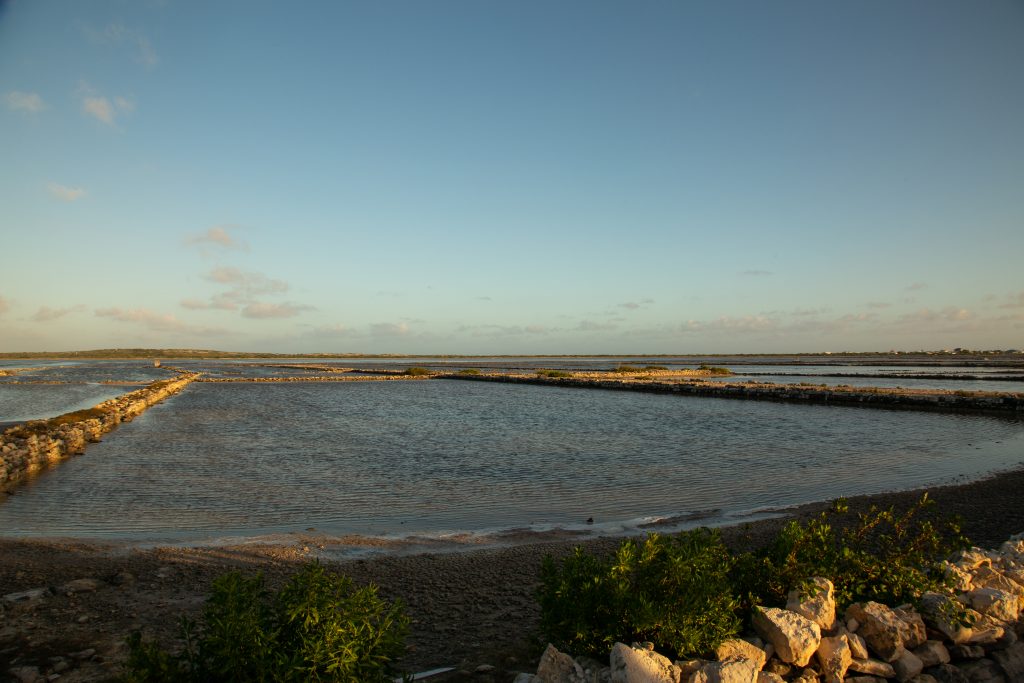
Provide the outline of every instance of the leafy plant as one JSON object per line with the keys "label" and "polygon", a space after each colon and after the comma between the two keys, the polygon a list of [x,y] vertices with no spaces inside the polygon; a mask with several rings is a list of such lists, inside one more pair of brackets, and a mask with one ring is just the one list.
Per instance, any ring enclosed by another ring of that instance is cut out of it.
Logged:
{"label": "leafy plant", "polygon": [[479,369],[473,368],[468,368],[460,370],[457,374],[466,375],[480,375],[481,373]]}
{"label": "leafy plant", "polygon": [[725,367],[709,366],[705,364],[701,364],[698,369],[698,370],[710,375],[723,376],[733,375],[732,371]]}
{"label": "leafy plant", "polygon": [[572,377],[572,373],[560,370],[544,369],[540,369],[536,371],[538,376],[550,378],[565,378]]}
{"label": "leafy plant", "polygon": [[651,364],[644,366],[643,370],[657,370],[659,371],[664,370],[668,370],[668,367],[663,365],[658,365]]}
{"label": "leafy plant", "polygon": [[420,367],[410,367],[405,370],[402,374],[410,376],[424,376],[432,374],[430,370],[426,368]]}
{"label": "leafy plant", "polygon": [[180,653],[172,655],[154,643],[145,642],[137,632],[130,637],[126,681],[345,681],[391,681],[390,664],[400,655],[409,622],[399,602],[389,604],[378,597],[375,586],[356,589],[348,577],[327,572],[317,562],[304,566],[275,596],[265,589],[262,575],[246,576],[234,571],[215,579],[212,592],[204,607],[198,638],[196,624],[183,618],[180,631],[185,645]]}
{"label": "leafy plant", "polygon": [[643,369],[639,366],[627,364],[621,364],[613,369],[612,372],[621,373],[628,373],[641,372]]}
{"label": "leafy plant", "polygon": [[738,605],[729,582],[730,556],[717,531],[699,529],[672,537],[651,535],[641,542],[629,540],[623,542],[614,557],[606,559],[594,558],[578,548],[559,564],[548,556],[543,562],[538,596],[541,608],[541,628],[546,638],[558,647],[577,653],[605,657],[614,642],[652,641],[659,650],[674,656],[708,655],[721,640],[738,633],[740,622],[737,613]]}
{"label": "leafy plant", "polygon": [[937,526],[920,514],[934,503],[925,493],[915,504],[905,511],[897,512],[894,507],[881,510],[873,506],[865,513],[857,514],[856,521],[836,528],[832,520],[842,521],[849,512],[845,499],[837,499],[830,510],[804,524],[794,521],[787,524],[774,540],[759,552],[747,554],[738,558],[733,574],[738,589],[748,604],[783,604],[789,590],[811,576],[825,576],[834,582],[837,607],[841,609],[853,602],[872,600],[888,604],[914,602],[926,591],[945,591],[948,582],[941,561],[957,550],[969,546],[956,519],[948,520]]}

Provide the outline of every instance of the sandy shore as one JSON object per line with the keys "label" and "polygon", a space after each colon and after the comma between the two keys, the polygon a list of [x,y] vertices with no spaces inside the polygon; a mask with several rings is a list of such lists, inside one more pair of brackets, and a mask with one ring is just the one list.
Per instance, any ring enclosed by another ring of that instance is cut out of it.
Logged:
{"label": "sandy shore", "polygon": [[[81,578],[98,579],[98,589],[69,596],[61,591],[0,609],[0,673],[14,666],[38,666],[42,672],[66,665],[60,681],[104,680],[117,674],[125,652],[122,640],[134,629],[173,644],[180,615],[197,616],[213,578],[227,569],[261,570],[271,584],[279,584],[298,565],[314,556],[316,546],[244,546],[209,548],[160,548],[140,550],[101,544],[34,540],[0,540],[0,595],[63,584]],[[511,680],[510,672],[533,669],[539,649],[533,634],[539,616],[533,596],[540,563],[545,554],[564,554],[575,544],[568,542],[524,544],[506,548],[459,553],[388,556],[332,563],[360,583],[376,582],[384,596],[403,599],[414,622],[403,667],[414,672],[450,665],[469,673],[483,663],[497,667],[489,676],[453,673],[445,680]],[[929,489],[936,502],[932,515],[961,515],[966,535],[979,546],[995,546],[1024,527],[1024,468],[975,482]],[[773,519],[722,529],[725,540],[735,551],[755,547],[769,538],[786,520]],[[904,507],[915,501],[922,491],[912,491],[851,498],[851,511],[865,510],[871,505]],[[791,515],[806,518],[828,507],[827,502],[794,508]],[[612,550],[620,540],[605,538],[583,542],[594,551]]]}

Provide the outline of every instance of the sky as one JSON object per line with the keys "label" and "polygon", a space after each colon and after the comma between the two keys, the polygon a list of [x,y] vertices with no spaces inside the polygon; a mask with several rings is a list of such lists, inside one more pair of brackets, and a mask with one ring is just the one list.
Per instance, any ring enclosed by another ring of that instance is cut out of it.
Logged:
{"label": "sky", "polygon": [[1024,4],[1014,0],[807,2],[385,0],[350,2],[0,0],[0,351],[49,351],[120,347],[191,348],[277,352],[527,354],[762,353],[1024,347]]}

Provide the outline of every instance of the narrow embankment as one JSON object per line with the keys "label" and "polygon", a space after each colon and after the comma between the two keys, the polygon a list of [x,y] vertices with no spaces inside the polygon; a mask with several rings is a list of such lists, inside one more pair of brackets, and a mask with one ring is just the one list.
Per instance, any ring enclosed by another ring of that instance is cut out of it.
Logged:
{"label": "narrow embankment", "polygon": [[550,386],[634,391],[704,397],[791,402],[800,403],[964,413],[985,413],[1024,416],[1024,394],[1016,393],[974,392],[935,390],[909,390],[849,387],[815,387],[745,383],[720,383],[685,381],[638,381],[633,379],[562,377],[546,377],[517,375],[477,374],[436,374],[436,378],[492,382],[520,383]]}
{"label": "narrow embankment", "polygon": [[31,421],[8,428],[0,434],[0,490],[8,489],[24,478],[69,456],[84,453],[87,444],[99,441],[103,435],[115,429],[120,423],[130,421],[155,404],[181,391],[199,377],[199,373],[182,372],[177,378],[156,381],[142,388],[105,401],[91,408],[66,414],[46,420]]}

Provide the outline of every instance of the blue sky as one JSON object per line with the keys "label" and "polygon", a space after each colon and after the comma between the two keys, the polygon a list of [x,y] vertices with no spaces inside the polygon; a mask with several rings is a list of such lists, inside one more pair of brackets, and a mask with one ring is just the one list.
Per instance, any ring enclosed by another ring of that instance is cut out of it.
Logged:
{"label": "blue sky", "polygon": [[153,346],[236,350],[443,353],[701,353],[1024,347],[1024,4],[1008,1],[806,2],[175,2],[7,0],[0,13],[0,351]]}

